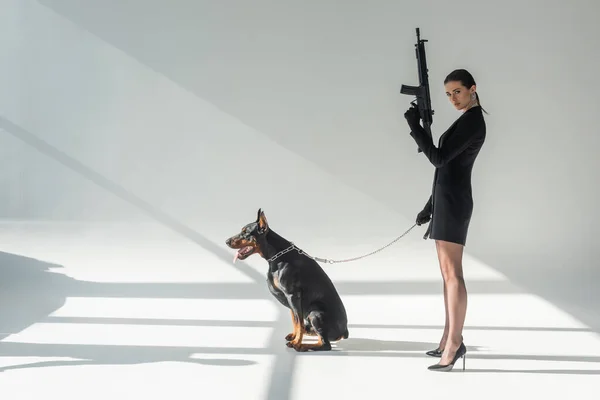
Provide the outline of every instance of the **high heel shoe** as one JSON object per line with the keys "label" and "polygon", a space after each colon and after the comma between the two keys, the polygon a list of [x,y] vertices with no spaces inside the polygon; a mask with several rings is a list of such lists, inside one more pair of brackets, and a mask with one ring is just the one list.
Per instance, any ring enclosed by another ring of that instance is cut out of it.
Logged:
{"label": "high heel shoe", "polygon": [[448,372],[452,370],[456,362],[459,358],[463,358],[463,370],[465,370],[465,361],[467,350],[465,345],[462,342],[457,350],[453,359],[452,362],[446,365],[436,364],[429,366],[428,369],[433,371]]}
{"label": "high heel shoe", "polygon": [[443,349],[442,351],[439,347],[437,349],[428,351],[425,354],[432,357],[441,357],[443,353]]}

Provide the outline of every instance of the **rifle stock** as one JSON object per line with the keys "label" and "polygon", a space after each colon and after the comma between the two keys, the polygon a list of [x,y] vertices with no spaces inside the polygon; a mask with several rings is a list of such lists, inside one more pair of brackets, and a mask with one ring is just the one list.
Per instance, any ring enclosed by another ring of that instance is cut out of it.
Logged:
{"label": "rifle stock", "polygon": [[[417,26],[416,30],[417,42],[415,45],[415,50],[417,62],[419,84],[418,86],[406,85],[401,85],[400,93],[403,94],[416,97],[416,99],[411,102],[414,106],[415,102],[420,114],[424,129],[429,136],[432,137],[431,126],[433,122],[433,118],[434,110],[432,109],[428,75],[428,70],[424,43],[428,41],[420,38],[420,30]],[[416,151],[423,152],[419,147]]]}

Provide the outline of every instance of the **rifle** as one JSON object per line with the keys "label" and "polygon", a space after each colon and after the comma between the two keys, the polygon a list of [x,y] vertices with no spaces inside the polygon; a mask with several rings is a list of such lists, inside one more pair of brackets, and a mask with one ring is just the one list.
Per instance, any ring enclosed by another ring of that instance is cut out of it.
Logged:
{"label": "rifle", "polygon": [[[415,45],[415,49],[417,62],[419,82],[419,86],[402,85],[399,93],[417,97],[410,103],[415,107],[415,101],[423,123],[423,127],[427,134],[432,138],[431,125],[433,122],[433,117],[434,111],[431,105],[431,99],[429,87],[428,72],[425,49],[424,43],[428,41],[420,38],[420,30],[417,26],[416,30],[417,42]],[[419,147],[417,152],[423,152]]]}

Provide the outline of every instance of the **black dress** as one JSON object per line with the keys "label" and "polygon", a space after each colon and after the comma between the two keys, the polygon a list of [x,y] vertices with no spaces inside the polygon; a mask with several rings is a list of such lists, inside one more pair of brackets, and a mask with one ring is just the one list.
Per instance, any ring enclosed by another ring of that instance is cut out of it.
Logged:
{"label": "black dress", "polygon": [[473,166],[486,137],[486,126],[483,116],[483,112],[481,106],[475,106],[464,112],[448,129],[440,138],[437,148],[419,123],[409,123],[412,136],[423,153],[435,167],[432,193],[425,207],[432,211],[432,218],[425,236],[435,240],[447,241],[465,245],[473,208],[471,177]]}

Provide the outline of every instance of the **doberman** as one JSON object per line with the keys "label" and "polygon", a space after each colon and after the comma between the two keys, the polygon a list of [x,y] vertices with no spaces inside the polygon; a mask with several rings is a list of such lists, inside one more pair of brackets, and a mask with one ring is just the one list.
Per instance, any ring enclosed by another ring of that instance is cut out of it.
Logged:
{"label": "doberman", "polygon": [[[263,210],[259,209],[256,221],[245,225],[239,233],[226,240],[226,245],[233,249],[237,249],[234,260],[243,260],[257,253],[268,262],[267,282],[269,291],[280,303],[291,310],[293,331],[285,337],[287,347],[293,348],[297,351],[327,351],[332,349],[331,342],[336,342],[349,337],[345,307],[332,281],[317,262],[300,251],[289,241],[285,239],[270,228]],[[303,344],[303,335],[318,335],[318,342],[314,344]]]}

